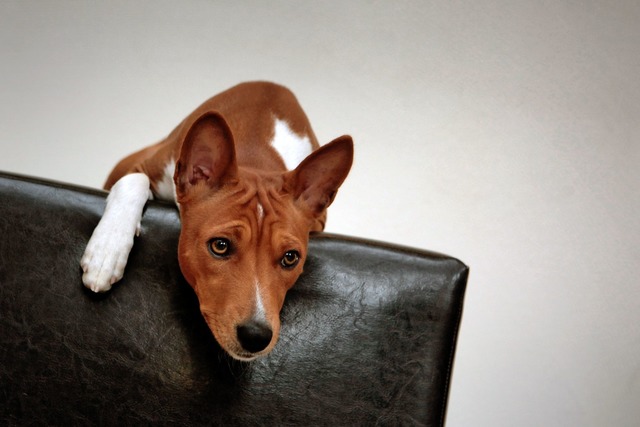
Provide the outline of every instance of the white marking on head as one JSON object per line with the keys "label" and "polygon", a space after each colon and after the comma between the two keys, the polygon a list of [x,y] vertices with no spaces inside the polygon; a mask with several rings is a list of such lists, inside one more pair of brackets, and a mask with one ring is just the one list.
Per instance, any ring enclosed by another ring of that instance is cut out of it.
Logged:
{"label": "white marking on head", "polygon": [[308,136],[300,136],[294,132],[285,121],[276,118],[274,124],[274,136],[271,145],[278,153],[283,160],[287,169],[292,170],[296,168],[312,151],[312,146]]}
{"label": "white marking on head", "polygon": [[175,160],[171,159],[170,162],[165,165],[164,171],[161,179],[156,184],[156,189],[155,193],[158,198],[167,201],[177,201],[176,192],[174,179],[175,165]]}
{"label": "white marking on head", "polygon": [[261,203],[259,201],[257,204],[257,212],[258,224],[261,225],[264,218],[264,209]]}
{"label": "white marking on head", "polygon": [[262,299],[260,291],[261,286],[259,282],[257,280],[256,285],[256,300],[255,304],[256,306],[255,311],[254,320],[261,320],[266,321],[266,313]]}

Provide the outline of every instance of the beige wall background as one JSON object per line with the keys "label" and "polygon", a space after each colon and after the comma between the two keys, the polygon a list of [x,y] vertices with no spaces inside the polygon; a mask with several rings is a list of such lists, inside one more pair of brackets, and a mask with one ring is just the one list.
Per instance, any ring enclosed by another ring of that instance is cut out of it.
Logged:
{"label": "beige wall background", "polygon": [[448,253],[471,265],[471,273],[449,404],[448,426],[636,426],[640,417],[640,282],[638,272],[640,257],[640,3],[636,1],[374,1],[108,1],[0,1],[0,169],[95,187],[100,186],[114,163],[128,153],[162,137],[205,98],[243,80],[268,78],[293,88],[324,143],[343,133],[353,134],[357,149],[355,166],[330,213],[328,231],[382,240]]}

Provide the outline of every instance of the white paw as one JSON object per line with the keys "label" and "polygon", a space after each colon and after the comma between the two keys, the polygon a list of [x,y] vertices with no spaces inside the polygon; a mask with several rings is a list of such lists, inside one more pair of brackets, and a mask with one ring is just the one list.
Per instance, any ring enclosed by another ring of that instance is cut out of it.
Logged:
{"label": "white paw", "polygon": [[110,290],[113,284],[122,278],[129,254],[133,245],[133,234],[127,232],[123,230],[114,230],[109,227],[104,227],[98,226],[94,232],[86,248],[83,256],[81,260],[81,266],[84,272],[82,279],[85,286],[95,292],[105,292]]}
{"label": "white paw", "polygon": [[140,234],[140,222],[144,205],[147,199],[150,198],[149,179],[145,174],[138,173],[123,176],[113,187],[108,197],[104,214],[88,243],[80,263],[84,273],[82,279],[85,286],[95,292],[105,292],[111,289],[112,285],[122,278],[129,254],[133,245],[134,236]]}

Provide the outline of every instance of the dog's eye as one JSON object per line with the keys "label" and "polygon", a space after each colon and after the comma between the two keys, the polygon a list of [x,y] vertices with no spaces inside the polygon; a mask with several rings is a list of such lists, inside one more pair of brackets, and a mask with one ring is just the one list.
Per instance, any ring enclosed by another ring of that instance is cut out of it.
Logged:
{"label": "dog's eye", "polygon": [[291,250],[286,252],[281,260],[281,266],[287,269],[291,269],[295,267],[298,263],[300,259],[300,255],[298,251],[294,250]]}
{"label": "dog's eye", "polygon": [[216,257],[225,257],[230,254],[231,245],[230,240],[223,238],[214,238],[209,241],[208,246],[210,253]]}

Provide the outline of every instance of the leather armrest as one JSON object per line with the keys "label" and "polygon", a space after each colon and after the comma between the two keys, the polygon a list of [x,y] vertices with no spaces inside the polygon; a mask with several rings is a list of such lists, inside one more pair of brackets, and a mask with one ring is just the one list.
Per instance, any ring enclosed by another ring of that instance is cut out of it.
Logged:
{"label": "leather armrest", "polygon": [[343,425],[406,424],[443,425],[449,384],[468,271],[462,262],[444,255],[353,238],[324,234],[312,236],[305,271],[288,295],[282,313],[282,330],[277,346],[269,356],[250,363],[233,361],[219,348],[201,316],[194,293],[181,276],[176,256],[180,219],[174,206],[150,201],[143,216],[141,236],[137,238],[123,280],[108,294],[96,295],[82,287],[79,261],[85,246],[104,209],[105,192],[7,174],[0,175],[0,424],[100,424],[113,425],[153,423],[187,425]]}

